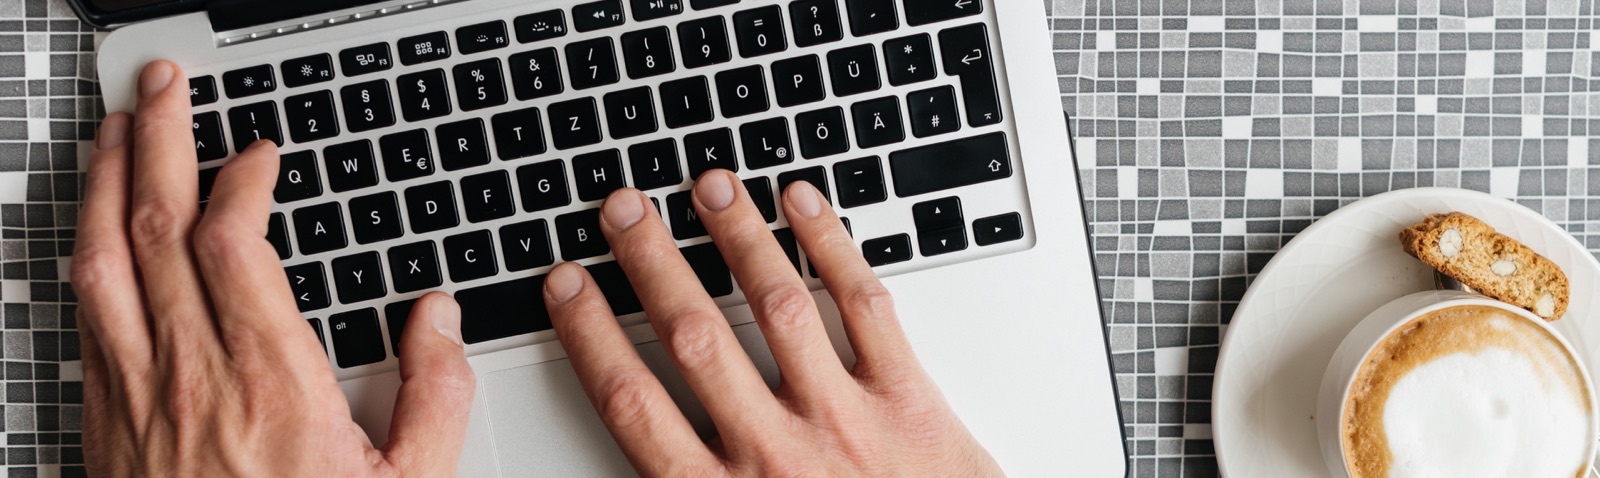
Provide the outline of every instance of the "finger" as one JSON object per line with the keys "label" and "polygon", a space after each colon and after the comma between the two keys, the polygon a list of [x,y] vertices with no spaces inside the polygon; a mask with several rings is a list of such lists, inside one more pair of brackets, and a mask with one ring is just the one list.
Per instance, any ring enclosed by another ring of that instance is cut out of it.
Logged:
{"label": "finger", "polygon": [[697,211],[748,300],[786,385],[793,384],[790,391],[827,395],[836,400],[841,386],[850,384],[850,379],[830,342],[811,293],[796,272],[741,182],[731,172],[716,170],[702,175],[694,187],[694,203]]}
{"label": "finger", "polygon": [[547,276],[544,293],[545,303],[557,334],[589,399],[630,462],[645,476],[687,476],[680,473],[697,464],[715,463],[715,457],[701,441],[661,384],[641,360],[632,343],[620,328],[597,285],[581,266],[569,263],[558,266]]}
{"label": "finger", "polygon": [[153,327],[157,356],[183,355],[182,349],[216,343],[215,329],[209,317],[203,287],[191,253],[191,234],[198,215],[197,162],[192,142],[191,118],[186,79],[172,62],[156,61],[146,66],[140,78],[140,104],[134,120],[134,161],[130,234],[137,263],[144,280],[149,309],[155,318]]}
{"label": "finger", "polygon": [[836,213],[817,189],[808,183],[795,182],[784,193],[784,209],[798,242],[818,272],[825,286],[839,307],[844,327],[857,358],[855,369],[858,375],[869,376],[880,370],[890,370],[915,361],[911,346],[899,323],[892,298],[865,260]]}
{"label": "finger", "polygon": [[[315,362],[325,364],[315,344],[304,331],[305,325],[295,304],[288,284],[281,275],[270,273],[281,266],[276,250],[265,240],[279,158],[276,147],[268,141],[257,141],[219,171],[207,210],[196,227],[194,237],[195,256],[213,307],[225,350],[236,357],[264,356],[275,362],[315,356]],[[243,273],[239,271],[258,271],[262,273]]]}
{"label": "finger", "polygon": [[738,342],[721,311],[710,298],[676,246],[648,198],[637,190],[627,189],[613,193],[607,200],[601,214],[601,228],[639,298],[652,325],[681,372],[723,434],[738,436],[771,432],[770,424],[781,416],[782,408]]}
{"label": "finger", "polygon": [[475,390],[475,376],[465,357],[460,330],[461,311],[454,300],[446,294],[435,292],[422,297],[413,308],[401,338],[401,347],[406,352],[399,356],[402,384],[399,390],[385,455],[398,468],[413,476],[453,476],[456,471],[467,428]]}
{"label": "finger", "polygon": [[84,420],[88,423],[102,424],[109,416],[104,408],[112,402],[110,378],[101,342],[93,331],[94,325],[84,319],[84,314],[80,307],[77,319],[77,324],[83,379]]}
{"label": "finger", "polygon": [[131,131],[131,116],[125,113],[112,113],[102,123],[85,181],[86,187],[84,203],[79,215],[78,238],[72,260],[71,281],[79,301],[79,311],[94,327],[107,332],[103,345],[111,360],[133,367],[142,367],[149,362],[152,352],[150,325],[146,315],[127,233],[130,171],[130,148],[127,141]]}

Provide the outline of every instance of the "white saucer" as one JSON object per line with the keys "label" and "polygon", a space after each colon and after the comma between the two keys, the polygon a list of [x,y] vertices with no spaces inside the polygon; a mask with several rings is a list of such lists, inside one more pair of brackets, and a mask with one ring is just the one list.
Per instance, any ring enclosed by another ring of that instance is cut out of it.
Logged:
{"label": "white saucer", "polygon": [[1562,267],[1572,285],[1571,303],[1566,317],[1552,324],[1582,355],[1592,374],[1600,371],[1600,316],[1595,315],[1595,298],[1600,295],[1600,263],[1572,236],[1539,214],[1512,202],[1481,193],[1457,189],[1425,188],[1386,193],[1353,203],[1316,222],[1285,246],[1256,278],[1239,305],[1223,340],[1215,373],[1212,420],[1215,446],[1221,474],[1232,477],[1324,476],[1326,472],[1316,433],[1317,394],[1324,371],[1339,343],[1363,317],[1385,303],[1410,293],[1433,289],[1432,270],[1401,251],[1397,233],[1432,213],[1459,211],[1477,217],[1505,234],[1521,241]]}

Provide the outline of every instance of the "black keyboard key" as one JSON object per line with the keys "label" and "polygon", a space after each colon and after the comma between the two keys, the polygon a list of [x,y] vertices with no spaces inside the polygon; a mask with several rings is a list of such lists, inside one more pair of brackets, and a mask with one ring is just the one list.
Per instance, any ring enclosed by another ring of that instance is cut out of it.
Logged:
{"label": "black keyboard key", "polygon": [[513,160],[541,154],[546,151],[541,116],[536,106],[494,115],[491,119],[495,145],[501,160]]}
{"label": "black keyboard key", "polygon": [[917,231],[924,232],[945,229],[958,229],[965,228],[965,225],[960,198],[954,196],[915,203],[912,208],[913,220]]}
{"label": "black keyboard key", "polygon": [[602,0],[578,5],[572,7],[572,12],[574,25],[578,32],[585,32],[619,26],[625,21],[620,0]]}
{"label": "black keyboard key", "polygon": [[303,255],[313,255],[343,248],[349,245],[345,234],[341,208],[339,203],[326,203],[324,204],[297,209],[292,213],[294,222],[296,241],[299,249]]}
{"label": "black keyboard key", "polygon": [[317,262],[312,262],[288,267],[285,270],[290,287],[299,311],[306,312],[328,308],[331,304],[323,263]]}
{"label": "black keyboard key", "polygon": [[690,0],[692,7],[697,10],[702,10],[735,4],[739,3],[739,0]]}
{"label": "black keyboard key", "polygon": [[538,219],[504,226],[499,229],[501,249],[508,272],[515,272],[548,266],[554,263],[546,219]]}
{"label": "black keyboard key", "polygon": [[907,197],[1011,177],[1012,171],[1008,141],[1004,133],[996,132],[892,153],[889,158],[891,174],[897,197]]}
{"label": "black keyboard key", "polygon": [[796,46],[802,48],[835,41],[842,39],[843,33],[838,10],[837,0],[797,0],[789,3],[789,12],[793,27]]}
{"label": "black keyboard key", "polygon": [[284,84],[291,88],[299,87],[333,80],[335,76],[333,64],[331,55],[324,53],[284,61],[281,65],[284,77]]}
{"label": "black keyboard key", "polygon": [[556,50],[552,48],[544,48],[510,56],[509,63],[512,76],[512,81],[517,99],[525,101],[549,96],[561,93],[564,89],[560,74],[560,64]]}
{"label": "black keyboard key", "polygon": [[278,117],[277,105],[271,101],[267,101],[232,108],[227,112],[236,152],[241,152],[251,144],[259,140],[270,140],[280,146],[284,143]]}
{"label": "black keyboard key", "polygon": [[918,231],[919,252],[924,256],[929,257],[965,250],[968,246],[965,228],[957,228],[941,229],[926,231]]}
{"label": "black keyboard key", "polygon": [[208,75],[189,79],[190,89],[191,106],[199,106],[213,103],[218,100],[218,94],[215,77]]}
{"label": "black keyboard key", "polygon": [[340,62],[342,71],[345,76],[350,77],[383,71],[393,68],[389,47],[387,43],[376,43],[347,49],[340,51]]}
{"label": "black keyboard key", "polygon": [[967,111],[968,121],[971,126],[978,127],[996,124],[1000,123],[1003,119],[995,77],[992,70],[982,70],[968,73],[960,76],[963,101]]}
{"label": "black keyboard key", "polygon": [[403,334],[410,315],[418,299],[412,299],[388,304],[384,308],[384,313],[390,334],[390,346],[395,356],[400,358]]}
{"label": "black keyboard key", "polygon": [[616,261],[601,263],[585,267],[600,288],[614,314],[620,316],[644,311],[642,305],[623,270]]}
{"label": "black keyboard key", "polygon": [[910,8],[906,10],[907,23],[912,26],[918,26],[968,16],[980,14],[983,10],[983,0],[929,0],[916,3],[916,8]]}
{"label": "black keyboard key", "polygon": [[268,93],[275,91],[277,86],[273,66],[265,64],[226,72],[222,76],[224,90],[229,98],[240,98]]}
{"label": "black keyboard key", "polygon": [[708,232],[693,205],[692,198],[692,191],[683,191],[667,195],[665,214],[671,226],[673,237],[678,240],[685,240],[707,236]]}
{"label": "black keyboard key", "polygon": [[389,182],[399,182],[431,175],[435,169],[435,162],[432,158],[432,151],[426,130],[417,129],[384,135],[379,141],[386,177]]}
{"label": "black keyboard key", "polygon": [[774,223],[777,218],[777,207],[772,182],[764,177],[756,177],[742,180],[745,188],[764,219],[768,223]]}
{"label": "black keyboard key", "polygon": [[738,12],[734,14],[733,21],[741,57],[749,58],[781,52],[787,49],[787,42],[783,26],[782,11],[778,6],[768,6]]}
{"label": "black keyboard key", "polygon": [[581,98],[548,105],[548,110],[551,120],[552,138],[555,148],[563,150],[598,144],[603,140],[598,112],[593,98]]}
{"label": "black keyboard key", "polygon": [[285,260],[292,257],[292,253],[286,217],[283,213],[275,213],[270,214],[269,220],[267,238],[269,242],[273,247],[280,260]]}
{"label": "black keyboard key", "polygon": [[535,212],[565,206],[572,202],[568,189],[564,162],[558,159],[521,166],[517,170],[517,179],[524,212]]}
{"label": "black keyboard key", "polygon": [[779,245],[795,268],[797,275],[801,270],[798,245],[791,228],[782,228],[773,231],[775,237]]}
{"label": "black keyboard key", "polygon": [[795,122],[799,137],[800,149],[806,158],[812,159],[844,153],[849,150],[849,136],[843,116],[843,109],[834,107],[802,113],[796,116]]}
{"label": "black keyboard key", "polygon": [[397,195],[393,192],[386,191],[380,193],[350,199],[349,205],[353,234],[358,244],[366,244],[399,238],[405,233],[400,215]]}
{"label": "black keyboard key", "polygon": [[399,76],[396,82],[402,114],[406,121],[415,122],[445,116],[452,112],[445,75],[442,68]]}
{"label": "black keyboard key", "polygon": [[491,159],[482,119],[473,118],[466,120],[443,124],[434,129],[439,146],[439,156],[440,164],[446,172],[489,164]]}
{"label": "black keyboard key", "polygon": [[711,298],[720,297],[732,294],[734,287],[730,270],[714,243],[705,243],[699,245],[682,248],[680,252],[699,280],[703,288]]}
{"label": "black keyboard key", "polygon": [[599,207],[557,216],[555,220],[557,238],[560,245],[562,260],[573,261],[609,254],[610,249],[600,228]]}
{"label": "black keyboard key", "polygon": [[885,41],[883,45],[883,53],[889,80],[892,85],[897,86],[934,79],[938,74],[934,59],[930,36],[926,34],[919,34]]}
{"label": "black keyboard key", "polygon": [[898,16],[894,0],[845,0],[852,34],[858,37],[895,30],[899,27]]}
{"label": "black keyboard key", "polygon": [[655,132],[658,128],[654,107],[654,99],[648,87],[638,87],[605,94],[604,99],[607,122],[611,137],[615,139],[623,139],[647,134]]}
{"label": "black keyboard key", "polygon": [[549,314],[543,304],[543,285],[545,276],[541,275],[461,290],[454,295],[462,308],[462,319],[461,330],[464,342],[473,344],[551,329]]}
{"label": "black keyboard key", "polygon": [[322,327],[321,320],[316,318],[310,318],[308,321],[326,355],[327,344]]}
{"label": "black keyboard key", "polygon": [[870,266],[875,267],[896,263],[908,261],[912,258],[910,239],[906,233],[893,235],[864,241],[862,245],[863,254]]}
{"label": "black keyboard key", "polygon": [[976,219],[973,224],[974,241],[980,246],[987,246],[1021,239],[1024,235],[1020,215],[1016,212]]}
{"label": "black keyboard key", "polygon": [[770,107],[766,90],[765,74],[762,65],[750,66],[721,72],[715,75],[719,100],[724,117],[733,118],[767,111]]}
{"label": "black keyboard key", "polygon": [[383,297],[387,292],[384,282],[381,261],[378,252],[368,252],[337,258],[332,261],[334,280],[338,293],[340,304],[350,304]]}
{"label": "black keyboard key", "polygon": [[945,74],[955,76],[963,75],[971,72],[991,69],[992,61],[990,54],[986,26],[980,23],[943,30],[939,34],[939,38]]}
{"label": "black keyboard key", "polygon": [[913,135],[920,138],[959,131],[961,125],[953,87],[943,86],[925,90],[912,92],[906,96]]}
{"label": "black keyboard key", "polygon": [[330,146],[324,149],[323,156],[328,176],[328,183],[331,190],[337,193],[375,186],[379,181],[375,157],[370,140],[361,140]]}
{"label": "black keyboard key", "polygon": [[879,157],[874,156],[836,163],[833,167],[834,178],[838,191],[838,202],[841,207],[848,208],[883,202],[888,199]]}
{"label": "black keyboard key", "polygon": [[645,21],[663,18],[681,13],[683,9],[681,0],[630,0],[630,7],[633,12],[633,17],[635,21]]}
{"label": "black keyboard key", "polygon": [[727,35],[726,25],[720,15],[681,23],[677,27],[681,55],[685,68],[697,68],[730,61],[731,53]]}
{"label": "black keyboard key", "polygon": [[338,120],[332,92],[327,90],[290,97],[283,101],[291,139],[297,143],[305,143],[334,137],[339,134]]}
{"label": "black keyboard key", "polygon": [[274,199],[279,205],[315,197],[322,194],[322,187],[315,153],[311,151],[300,151],[281,155],[277,184],[274,189]]}
{"label": "black keyboard key", "polygon": [[334,346],[336,361],[341,368],[348,368],[380,362],[387,357],[376,309],[366,308],[338,314],[329,317],[330,336]]}
{"label": "black keyboard key", "polygon": [[415,235],[451,228],[459,225],[459,218],[456,211],[454,191],[449,181],[442,181],[413,187],[405,189],[406,206],[411,230]]}
{"label": "black keyboard key", "polygon": [[[663,26],[624,34],[621,39],[626,67],[630,78],[637,79],[660,75],[672,72],[675,68],[669,29]],[[664,0],[643,0],[658,4]]]}
{"label": "black keyboard key", "polygon": [[406,293],[435,288],[442,285],[442,275],[439,261],[433,241],[423,241],[415,243],[392,247],[387,252],[391,276],[396,293]]}
{"label": "black keyboard key", "polygon": [[740,127],[740,137],[745,163],[751,169],[761,169],[790,163],[795,159],[790,137],[787,118],[778,117],[769,119],[745,124]]}
{"label": "black keyboard key", "polygon": [[677,185],[683,183],[683,176],[678,159],[676,141],[670,137],[634,145],[628,148],[629,163],[636,189],[646,190]]}
{"label": "black keyboard key", "polygon": [[445,238],[443,244],[451,280],[458,283],[494,276],[498,271],[497,261],[495,256],[493,240],[488,230],[482,230],[455,235]]}
{"label": "black keyboard key", "polygon": [[228,154],[220,113],[216,112],[207,112],[193,115],[193,123],[192,127],[195,140],[195,148],[198,161],[203,162],[226,158]]}
{"label": "black keyboard key", "polygon": [[473,54],[502,48],[509,45],[509,40],[504,21],[498,20],[461,27],[455,31],[457,48],[464,54]]}
{"label": "black keyboard key", "polygon": [[876,147],[900,142],[905,139],[905,135],[898,98],[891,96],[852,104],[852,118],[855,128],[858,145],[863,149]]}
{"label": "black keyboard key", "polygon": [[566,34],[567,29],[563,12],[559,10],[549,10],[521,16],[514,18],[513,26],[519,43],[528,43],[560,37]]}
{"label": "black keyboard key", "polygon": [[505,171],[492,171],[490,172],[465,177],[461,179],[464,208],[468,221],[475,223],[508,217],[515,213],[515,206],[509,178]]}
{"label": "black keyboard key", "polygon": [[610,38],[602,37],[570,44],[565,47],[569,76],[574,89],[580,90],[613,84],[619,81],[614,47]]}
{"label": "black keyboard key", "polygon": [[400,39],[396,47],[402,64],[407,66],[446,59],[452,55],[448,36],[444,31],[439,31]]}
{"label": "black keyboard key", "polygon": [[198,170],[198,192],[199,202],[203,205],[208,202],[218,174],[222,168],[218,167],[202,169]]}
{"label": "black keyboard key", "polygon": [[824,198],[831,201],[831,197],[830,190],[826,176],[826,169],[822,166],[815,166],[782,173],[777,176],[778,188],[779,191],[786,191],[790,184],[799,181],[804,181],[810,184],[821,192]]}
{"label": "black keyboard key", "polygon": [[572,159],[578,199],[583,202],[601,200],[611,193],[626,186],[620,152],[614,149],[610,149],[578,155]]}
{"label": "black keyboard key", "polygon": [[678,128],[713,121],[714,115],[708,83],[705,77],[699,76],[662,83],[660,89],[664,121],[669,128]]}
{"label": "black keyboard key", "polygon": [[819,60],[815,54],[774,62],[772,66],[773,87],[779,105],[785,107],[820,101],[826,97]]}
{"label": "black keyboard key", "polygon": [[363,132],[386,127],[393,125],[395,121],[387,80],[376,80],[369,82],[347,86],[341,89],[341,96],[347,125],[351,133]]}
{"label": "black keyboard key", "polygon": [[507,102],[507,98],[500,61],[497,57],[454,66],[453,73],[458,101],[463,111],[470,111],[502,105]]}
{"label": "black keyboard key", "polygon": [[833,89],[835,96],[846,96],[878,90],[881,86],[875,50],[873,45],[867,44],[833,51],[828,54],[828,62]]}
{"label": "black keyboard key", "polygon": [[685,158],[691,178],[697,179],[705,172],[714,169],[724,169],[737,172],[739,167],[733,143],[732,132],[727,127],[690,134],[684,137]]}

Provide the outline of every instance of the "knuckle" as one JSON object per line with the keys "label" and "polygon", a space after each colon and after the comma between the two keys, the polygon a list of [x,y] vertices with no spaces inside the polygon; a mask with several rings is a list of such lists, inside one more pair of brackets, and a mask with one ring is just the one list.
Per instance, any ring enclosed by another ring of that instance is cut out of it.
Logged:
{"label": "knuckle", "polygon": [[636,430],[645,424],[651,413],[651,406],[648,393],[649,389],[649,376],[637,371],[616,374],[604,382],[597,390],[599,395],[597,401],[600,415],[612,430]]}
{"label": "knuckle", "polygon": [[781,284],[759,288],[757,310],[773,334],[786,334],[800,331],[817,319],[815,304],[809,292],[793,284]]}
{"label": "knuckle", "polygon": [[893,297],[887,289],[875,280],[870,280],[850,288],[841,301],[845,308],[854,315],[877,318],[896,316],[896,311]]}
{"label": "knuckle", "polygon": [[130,225],[130,235],[136,251],[174,247],[183,243],[194,220],[193,214],[186,212],[172,200],[168,199],[147,200],[135,209]]}
{"label": "knuckle", "polygon": [[242,228],[229,221],[220,219],[203,220],[195,229],[193,235],[194,248],[197,255],[208,260],[221,263],[242,262],[242,257],[247,246],[258,239],[242,232]]}
{"label": "knuckle", "polygon": [[677,317],[671,322],[669,338],[673,354],[685,369],[698,369],[716,362],[719,342],[719,327],[725,325],[722,317],[707,313],[692,313]]}
{"label": "knuckle", "polygon": [[96,290],[113,284],[115,272],[122,262],[126,261],[124,254],[106,245],[89,242],[82,242],[74,253],[70,272],[72,283],[81,295],[86,291]]}

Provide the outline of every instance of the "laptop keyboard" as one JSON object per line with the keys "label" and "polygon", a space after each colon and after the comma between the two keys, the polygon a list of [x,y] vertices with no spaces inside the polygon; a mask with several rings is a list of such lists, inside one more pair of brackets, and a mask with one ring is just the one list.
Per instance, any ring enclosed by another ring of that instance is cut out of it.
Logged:
{"label": "laptop keyboard", "polygon": [[455,26],[432,20],[412,30],[251,62],[191,78],[203,201],[223,160],[259,138],[284,145],[268,238],[284,262],[296,302],[342,372],[392,368],[404,322],[415,299],[430,289],[453,292],[463,307],[463,336],[475,353],[554,339],[540,293],[544,274],[558,261],[580,261],[589,268],[616,313],[633,324],[642,308],[599,231],[599,203],[617,188],[638,187],[652,197],[702,284],[725,307],[744,302],[691,204],[691,179],[712,168],[737,171],[797,270],[820,288],[779,211],[779,193],[793,181],[809,181],[838,207],[870,263],[886,275],[950,265],[1028,248],[1027,205],[1006,113],[991,9],[980,0],[916,1],[910,10],[902,0],[801,0],[780,3],[746,0],[609,0],[503,15]]}

